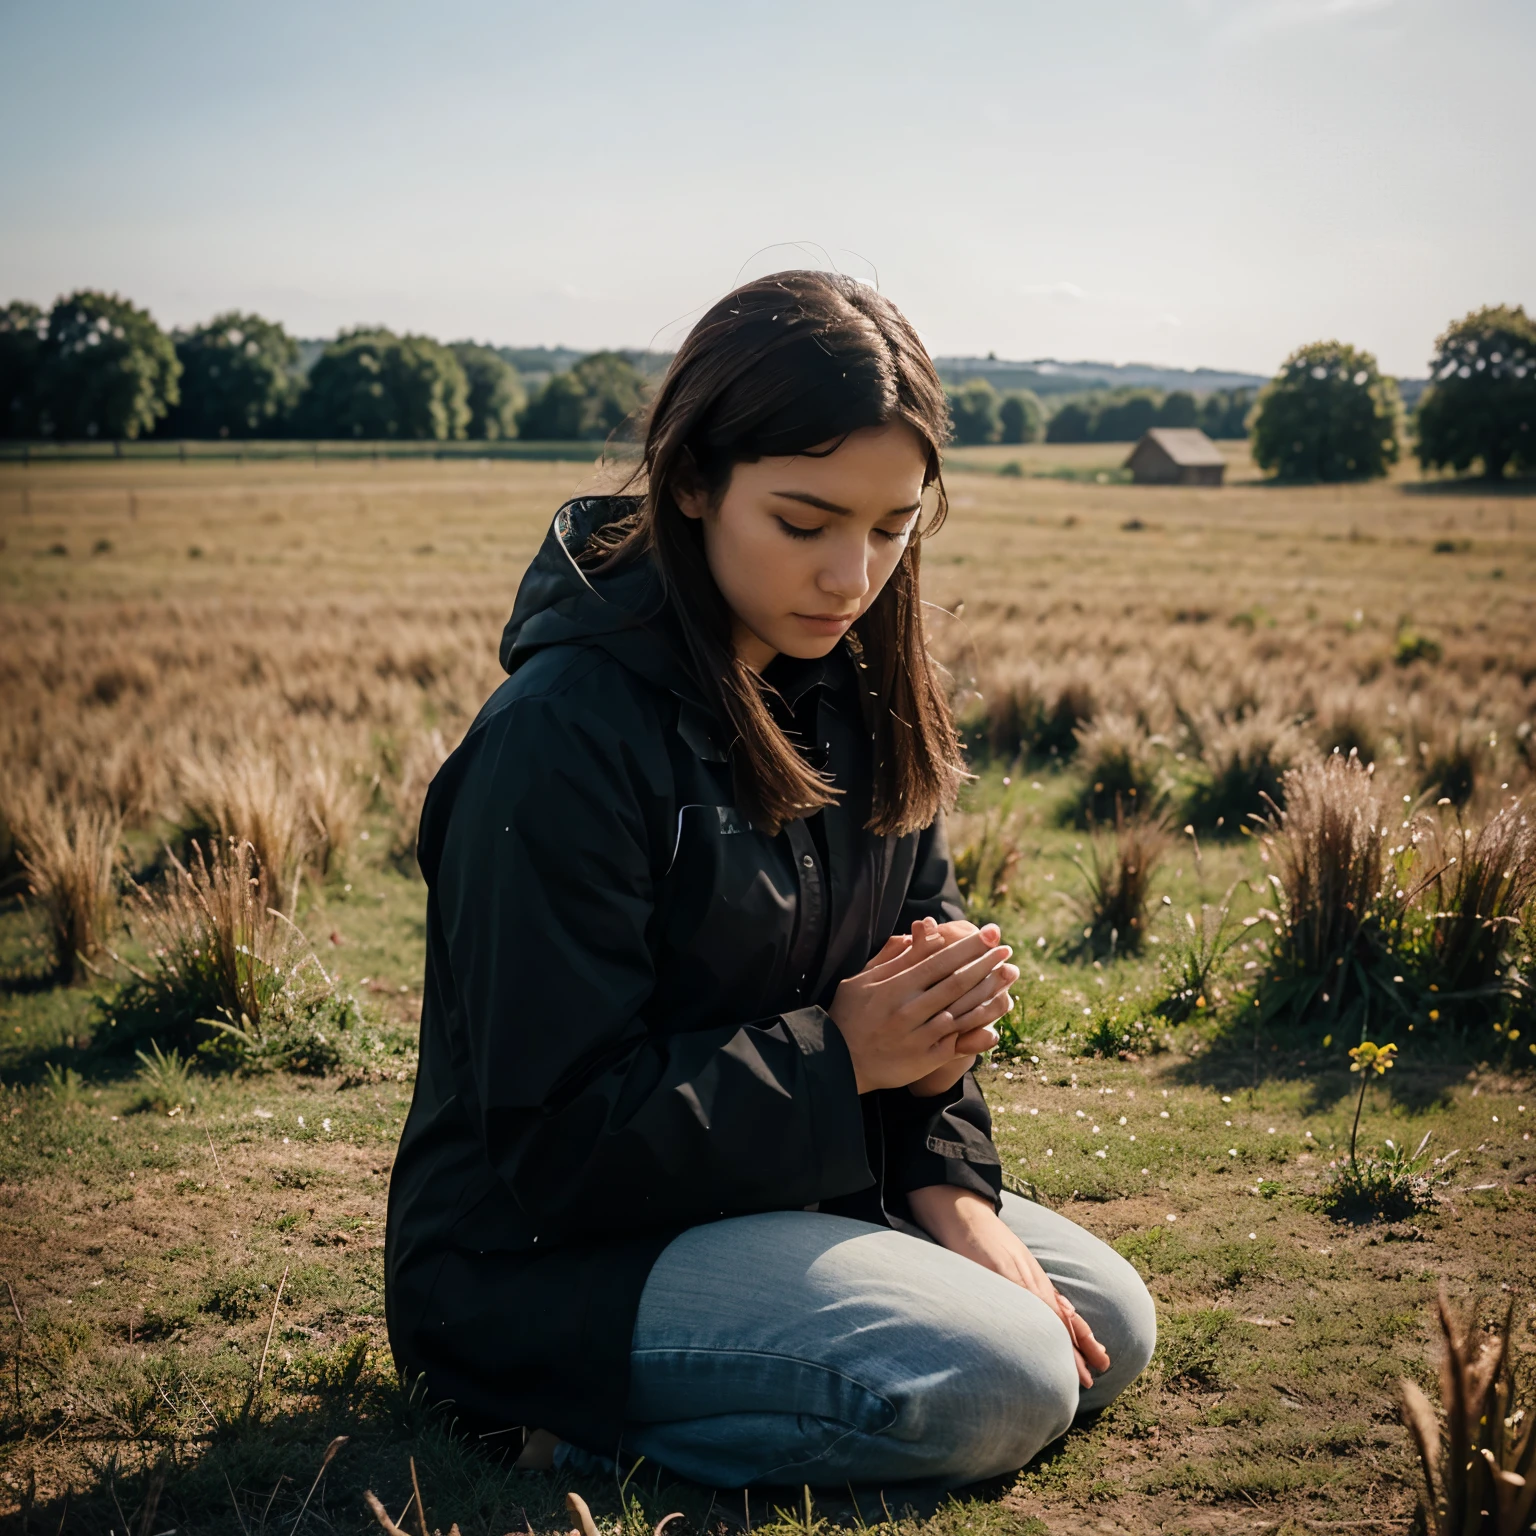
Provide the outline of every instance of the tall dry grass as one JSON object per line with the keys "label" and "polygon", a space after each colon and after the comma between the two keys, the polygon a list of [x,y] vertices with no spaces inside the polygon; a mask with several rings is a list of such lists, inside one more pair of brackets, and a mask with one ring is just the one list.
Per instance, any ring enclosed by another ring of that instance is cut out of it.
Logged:
{"label": "tall dry grass", "polygon": [[37,899],[46,917],[55,970],[60,979],[73,982],[83,978],[89,961],[103,948],[113,910],[122,821],[114,811],[101,806],[64,804],[35,790],[7,793],[5,816],[30,893]]}
{"label": "tall dry grass", "polygon": [[335,996],[332,981],[299,932],[277,909],[275,884],[249,842],[225,838],[205,848],[195,843],[187,862],[175,861],[155,887],[135,886],[131,921],[150,957],[111,1006],[103,1048],[125,1050],[153,1041],[159,1047],[192,1052],[213,1042],[248,1060],[288,1059],[297,1066],[320,1065],[334,1056],[334,1044],[302,1028]]}
{"label": "tall dry grass", "polygon": [[1141,950],[1148,933],[1154,875],[1172,840],[1165,826],[1154,817],[1125,814],[1123,808],[1117,807],[1113,832],[1098,828],[1091,836],[1086,859],[1076,861],[1085,881],[1085,891],[1076,906],[1083,925],[1080,948],[1097,955],[1136,954]]}
{"label": "tall dry grass", "polygon": [[1439,989],[1449,996],[1491,995],[1521,983],[1511,972],[1510,952],[1536,895],[1536,828],[1521,803],[1508,804],[1476,830],[1461,824],[1436,828],[1423,856],[1433,869],[1425,892],[1431,909],[1427,917],[1428,948]]}

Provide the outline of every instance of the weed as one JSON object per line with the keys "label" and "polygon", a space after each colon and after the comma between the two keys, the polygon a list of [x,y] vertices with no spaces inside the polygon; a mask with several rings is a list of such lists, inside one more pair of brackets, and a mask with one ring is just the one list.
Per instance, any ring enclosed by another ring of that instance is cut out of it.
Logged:
{"label": "weed", "polygon": [[1182,1023],[1207,1006],[1213,982],[1224,959],[1241,934],[1241,929],[1230,928],[1230,890],[1213,915],[1209,904],[1202,905],[1198,925],[1193,912],[1186,910],[1182,927],[1176,925],[1173,937],[1165,949],[1161,967],[1165,989],[1157,1005],[1157,1012],[1172,1024]]}
{"label": "weed", "polygon": [[151,1054],[140,1049],[134,1053],[141,1064],[136,1075],[140,1089],[140,1107],[171,1116],[196,1107],[190,1064],[174,1047],[167,1053],[162,1051],[158,1043],[151,1041]]}
{"label": "weed", "polygon": [[84,1101],[84,1083],[79,1072],[72,1067],[59,1065],[52,1062],[45,1062],[43,1072],[43,1086],[50,1099],[61,1107],[75,1107]]}
{"label": "weed", "polygon": [[1408,1153],[1389,1139],[1382,1154],[1352,1155],[1333,1168],[1318,1198],[1319,1207],[1334,1217],[1352,1220],[1397,1220],[1434,1204],[1432,1181],[1425,1169],[1429,1136],[1427,1132],[1414,1153]]}
{"label": "weed", "polygon": [[249,848],[251,860],[263,878],[269,901],[292,891],[284,909],[291,911],[301,867],[322,836],[302,787],[281,771],[272,754],[249,750],[237,753],[187,755],[180,764],[179,773],[193,842],[208,846],[226,840]]}

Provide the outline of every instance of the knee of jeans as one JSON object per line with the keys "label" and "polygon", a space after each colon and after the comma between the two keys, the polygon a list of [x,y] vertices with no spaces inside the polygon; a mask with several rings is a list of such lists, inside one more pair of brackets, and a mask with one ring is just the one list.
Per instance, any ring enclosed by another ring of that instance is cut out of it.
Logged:
{"label": "knee of jeans", "polygon": [[956,1479],[969,1481],[1011,1472],[1027,1464],[1046,1446],[1068,1430],[1078,1409],[1079,1387],[1073,1353],[1064,1330],[1032,1340],[1029,1348],[1009,1348],[1005,1340],[974,1351],[967,1360],[925,1384],[902,1416],[925,1437],[946,1442],[946,1470]]}

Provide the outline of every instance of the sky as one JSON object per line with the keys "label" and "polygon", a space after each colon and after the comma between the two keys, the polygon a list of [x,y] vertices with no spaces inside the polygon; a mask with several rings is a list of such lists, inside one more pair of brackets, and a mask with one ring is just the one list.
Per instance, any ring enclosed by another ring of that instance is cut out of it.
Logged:
{"label": "sky", "polygon": [[1420,376],[1447,321],[1483,303],[1536,304],[1536,0],[771,0],[571,0],[421,3],[0,0],[0,296],[43,304],[79,286],[115,290],[148,307],[162,325],[192,325],[226,309],[256,310],[307,336],[362,323],[509,345],[674,347],[703,308],[741,279],[790,266],[833,267],[880,284],[937,353],[1150,362],[1271,372],[1299,344],[1334,336],[1371,350],[1390,373]]}

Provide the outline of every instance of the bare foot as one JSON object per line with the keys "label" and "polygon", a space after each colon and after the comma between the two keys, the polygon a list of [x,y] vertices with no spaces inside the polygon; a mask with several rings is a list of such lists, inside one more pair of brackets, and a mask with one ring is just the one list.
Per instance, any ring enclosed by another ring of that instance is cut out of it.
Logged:
{"label": "bare foot", "polygon": [[534,1429],[527,1436],[520,1454],[514,1463],[514,1468],[521,1470],[552,1470],[554,1465],[554,1455],[561,1442],[553,1433],[542,1429]]}

